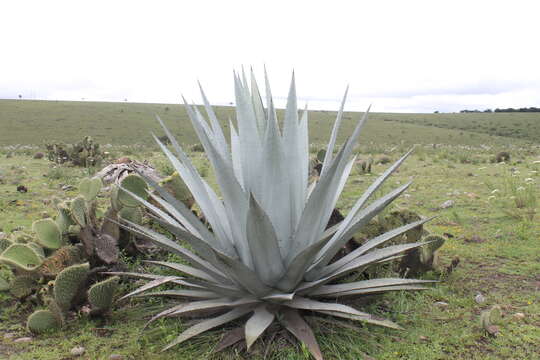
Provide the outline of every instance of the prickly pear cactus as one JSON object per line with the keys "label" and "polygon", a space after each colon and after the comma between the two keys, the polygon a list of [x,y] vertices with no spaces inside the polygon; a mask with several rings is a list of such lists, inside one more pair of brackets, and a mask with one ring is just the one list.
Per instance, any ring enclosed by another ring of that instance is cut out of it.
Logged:
{"label": "prickly pear cactus", "polygon": [[118,212],[118,216],[122,219],[138,224],[142,224],[142,220],[143,216],[142,210],[138,207],[132,207],[134,208],[127,207],[122,209]]}
{"label": "prickly pear cactus", "polygon": [[89,289],[88,294],[88,298],[91,308],[93,314],[101,314],[105,313],[109,311],[112,305],[116,289],[117,289],[119,281],[119,276],[114,276],[102,281],[95,284]]}
{"label": "prickly pear cactus", "polygon": [[79,196],[77,197],[71,201],[70,205],[70,209],[72,217],[78,225],[82,227],[86,226],[86,202],[84,198],[85,197]]}
{"label": "prickly pear cactus", "polygon": [[437,256],[437,250],[444,244],[445,240],[443,237],[435,235],[426,236],[422,241],[431,243],[427,244],[420,248],[420,260],[425,267],[430,268],[434,268],[436,264],[435,264]]}
{"label": "prickly pear cactus", "polygon": [[148,187],[145,181],[138,175],[131,174],[122,179],[120,184],[120,188],[118,191],[118,202],[122,205],[126,207],[135,207],[141,204],[131,195],[125,191],[122,190],[122,188],[127,190],[141,198],[146,199],[148,198],[148,193],[147,191]]}
{"label": "prickly pear cactus", "polygon": [[58,214],[55,221],[59,228],[62,234],[68,233],[69,229],[70,226],[75,225],[75,222],[73,221],[71,213],[67,204],[62,204],[57,207],[58,209]]}
{"label": "prickly pear cactus", "polygon": [[326,155],[326,150],[324,149],[322,149],[317,152],[317,160],[322,163],[323,161],[324,163],[324,159]]}
{"label": "prickly pear cactus", "polygon": [[57,320],[57,319],[51,311],[47,310],[37,310],[28,318],[27,323],[27,329],[31,332],[35,334],[43,333],[44,332],[58,328],[60,325]]}
{"label": "prickly pear cactus", "polygon": [[84,251],[79,244],[75,245],[64,246],[57,250],[51,255],[44,259],[43,263],[37,271],[42,275],[48,277],[55,277],[62,271],[69,266],[74,265],[80,263],[84,260]]}
{"label": "prickly pear cactus", "polygon": [[89,263],[72,265],[59,273],[55,281],[53,292],[54,292],[54,298],[59,307],[64,311],[69,310],[73,302],[79,294],[79,292],[86,281],[89,270]]}
{"label": "prickly pear cactus", "polygon": [[38,268],[43,262],[43,258],[32,247],[25,244],[16,244],[18,243],[10,245],[7,249],[5,249],[0,256],[0,263],[3,263],[24,271],[32,271]]}
{"label": "prickly pear cactus", "polygon": [[33,222],[32,229],[36,233],[39,244],[46,248],[51,249],[58,249],[62,244],[62,233],[56,222],[52,219],[44,219],[38,220]]}
{"label": "prickly pear cactus", "polygon": [[36,288],[37,290],[38,284],[38,279],[32,274],[27,274],[25,275],[19,275],[14,277],[10,284],[9,289],[12,295],[17,298],[23,298],[27,297],[33,293]]}
{"label": "prickly pear cactus", "polygon": [[97,196],[103,185],[101,179],[97,178],[85,178],[80,182],[79,187],[79,191],[86,201],[91,201],[95,200]]}
{"label": "prickly pear cactus", "polygon": [[0,291],[6,291],[10,289],[10,285],[8,281],[2,276],[0,276]]}
{"label": "prickly pear cactus", "polygon": [[168,191],[177,199],[181,201],[190,208],[194,205],[194,201],[193,197],[191,193],[184,182],[176,171],[172,175],[162,180],[161,185]]}

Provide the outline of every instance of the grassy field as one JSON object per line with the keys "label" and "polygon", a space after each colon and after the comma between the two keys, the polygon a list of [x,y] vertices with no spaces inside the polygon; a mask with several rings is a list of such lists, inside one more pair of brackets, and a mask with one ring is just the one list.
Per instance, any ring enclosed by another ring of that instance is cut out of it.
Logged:
{"label": "grassy field", "polygon": [[[414,210],[424,216],[439,215],[427,227],[430,232],[447,236],[447,241],[441,250],[441,266],[446,267],[456,256],[461,260],[458,266],[448,277],[432,271],[423,278],[442,280],[432,290],[415,293],[392,293],[355,304],[360,308],[398,322],[405,330],[399,331],[352,323],[344,327],[333,322],[311,319],[326,359],[540,359],[540,218],[538,211],[540,188],[540,148],[538,143],[510,136],[495,136],[486,128],[459,129],[467,119],[485,114],[430,114],[423,117],[410,114],[374,114],[362,137],[361,156],[371,155],[376,159],[384,154],[394,160],[412,143],[420,144],[413,155],[389,181],[385,191],[414,178],[414,185],[392,206]],[[61,132],[64,142],[76,141],[88,133],[102,143],[112,143],[111,158],[126,155],[139,160],[148,160],[164,173],[169,171],[163,156],[151,147],[132,144],[150,144],[148,131],[158,127],[152,120],[154,112],[163,116],[185,143],[193,142],[193,134],[181,109],[177,106],[141,104],[104,104],[77,102],[0,101],[0,122],[3,130],[0,135],[0,194],[0,226],[5,233],[21,228],[28,229],[34,219],[55,215],[49,201],[54,195],[62,198],[74,196],[77,189],[63,191],[62,185],[75,185],[92,171],[70,167],[55,167],[46,160],[32,159],[33,152],[43,149],[43,141],[55,139]],[[166,353],[158,351],[187,325],[175,320],[163,321],[141,333],[141,329],[149,314],[160,303],[137,301],[118,304],[111,318],[103,321],[89,320],[77,313],[62,331],[34,337],[28,343],[15,343],[13,339],[29,336],[23,324],[31,309],[0,292],[0,359],[71,359],[70,350],[76,346],[86,347],[85,359],[109,359],[110,354],[121,354],[126,359],[309,359],[303,348],[283,339],[266,348],[271,339],[266,336],[249,355],[235,349],[212,355],[212,350],[226,330],[212,331]],[[360,194],[387,165],[374,165],[374,174],[362,174],[354,170],[338,205],[345,213]],[[497,337],[489,336],[479,325],[480,312],[494,305],[502,306],[503,317]],[[311,131],[317,144],[324,141],[334,115],[329,112],[312,113]],[[490,159],[501,149],[509,150],[513,159],[507,163],[490,163]],[[534,115],[516,116],[520,133]],[[436,122],[439,115],[443,124],[457,125],[455,129],[427,125],[424,121]],[[454,201],[454,207],[440,210],[439,205],[448,200]],[[198,166],[205,166],[205,159],[192,152]],[[20,184],[28,186],[28,193],[18,193],[15,188]],[[487,299],[478,304],[474,298],[479,292]],[[28,144],[34,147],[5,148],[14,144]],[[518,206],[518,200],[525,196],[527,207]],[[223,116],[230,109],[220,108],[217,116]],[[139,269],[140,263],[136,260],[129,266]],[[212,170],[206,175],[213,184]]]}
{"label": "grassy field", "polygon": [[[154,115],[159,115],[182,143],[190,144],[198,141],[182,106],[165,104],[108,103],[53,101],[0,100],[0,122],[3,130],[0,134],[0,145],[33,144],[43,144],[49,141],[57,141],[68,143],[78,142],[83,135],[91,135],[101,144],[129,145],[134,144],[147,144],[154,145],[150,135],[151,131],[161,133]],[[501,146],[513,144],[517,146],[537,142],[540,137],[540,113],[516,114],[402,114],[372,113],[361,141],[364,145],[393,144],[430,144],[434,143],[472,145],[484,144]],[[312,111],[310,115],[310,140],[315,143],[325,143],[335,119],[335,113],[328,111]],[[345,113],[341,136],[341,140],[351,131],[360,114]],[[228,118],[234,118],[233,107],[216,107],[216,112],[225,129],[228,127]],[[507,126],[525,136],[515,137],[496,136]]]}

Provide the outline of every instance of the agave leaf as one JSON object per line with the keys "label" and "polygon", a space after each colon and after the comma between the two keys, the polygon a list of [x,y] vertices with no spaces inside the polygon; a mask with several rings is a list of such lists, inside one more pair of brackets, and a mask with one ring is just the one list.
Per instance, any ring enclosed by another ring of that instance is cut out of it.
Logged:
{"label": "agave leaf", "polygon": [[406,290],[411,291],[428,290],[431,289],[423,286],[405,285],[400,286],[394,286],[380,287],[364,289],[359,289],[347,291],[331,294],[324,295],[320,295],[319,297],[328,298],[336,298],[348,296],[357,296],[384,292],[395,291],[404,291]]}
{"label": "agave leaf", "polygon": [[329,199],[335,199],[335,193],[331,187],[337,188],[338,184],[335,180],[337,176],[338,166],[344,153],[342,148],[331,167],[325,175],[320,178],[309,198],[306,204],[295,233],[293,242],[291,244],[292,247],[286,260],[286,264],[289,264],[293,258],[301,251],[312,243],[324,230],[333,209],[323,207],[329,204]]}
{"label": "agave leaf", "polygon": [[146,263],[158,265],[172,269],[180,272],[186,274],[205,280],[213,282],[218,282],[216,279],[210,276],[205,272],[199,269],[194,268],[183,264],[173,262],[155,261],[143,261]]}
{"label": "agave leaf", "polygon": [[214,251],[215,253],[220,260],[231,270],[230,275],[233,276],[237,283],[256,297],[262,297],[272,292],[272,288],[262,283],[256,273],[241,262],[215,250]]}
{"label": "agave leaf", "polygon": [[231,145],[232,154],[233,170],[238,181],[241,186],[245,190],[246,187],[244,183],[243,176],[240,147],[239,136],[231,120],[229,120],[230,131]]}
{"label": "agave leaf", "polygon": [[285,328],[295,336],[301,343],[305,344],[310,352],[316,360],[323,360],[323,357],[313,331],[305,321],[300,315],[297,310],[291,309],[285,309],[281,312],[283,316],[279,318],[279,320]]}
{"label": "agave leaf", "polygon": [[196,312],[216,310],[221,310],[223,309],[250,306],[259,302],[258,300],[250,298],[239,299],[237,300],[233,300],[226,298],[219,298],[215,299],[196,301],[184,304],[179,308],[171,312],[166,315],[168,317],[172,317],[184,315],[189,314]]}
{"label": "agave leaf", "polygon": [[365,314],[369,316],[368,317],[361,315],[357,315],[348,313],[332,311],[316,311],[323,314],[344,318],[357,321],[361,321],[373,324],[390,328],[398,330],[403,330],[403,328],[398,325],[390,320],[382,319],[377,319],[369,314]]}
{"label": "agave leaf", "polygon": [[343,257],[332,263],[328,265],[325,269],[324,274],[328,274],[332,272],[345,265],[356,258],[379,246],[408,231],[433,219],[435,217],[431,217],[414,222],[394,229],[384,233],[368,241],[364,244]]}
{"label": "agave leaf", "polygon": [[251,88],[251,97],[258,129],[260,135],[264,134],[266,129],[266,117],[263,105],[261,96],[259,90],[256,79],[253,72],[252,68],[250,72]]}
{"label": "agave leaf", "polygon": [[[328,275],[311,282],[306,282],[299,287],[297,291],[303,293],[307,290],[317,287],[337,278],[341,277],[351,272],[360,268],[366,267],[372,264],[405,252],[422,246],[426,244],[426,242],[420,242],[414,243],[390,246],[380,249],[374,250],[374,251],[359,257],[355,259],[346,265],[332,272]],[[323,268],[323,273],[325,272]]]}
{"label": "agave leaf", "polygon": [[[177,199],[155,181],[151,178],[142,172],[138,172],[139,175],[144,178],[147,183],[157,191],[157,193],[164,199],[157,202],[162,205],[162,201],[170,204],[174,210],[164,207],[167,211],[187,229],[195,235],[207,239],[212,239],[213,235],[208,230],[204,224],[195,216],[191,210],[187,208],[185,204]],[[151,194],[153,198],[157,201],[157,196]]]}
{"label": "agave leaf", "polygon": [[260,184],[260,173],[259,169],[260,165],[261,139],[256,123],[252,120],[255,116],[254,110],[250,100],[250,95],[246,92],[237,76],[235,78],[236,113],[239,137],[240,150],[240,156],[242,165],[243,181],[245,191],[254,191]]}
{"label": "agave leaf", "polygon": [[[225,217],[224,222],[229,224],[230,231],[232,232],[230,236],[230,242],[235,246],[238,253],[244,263],[252,268],[252,261],[249,249],[245,241],[245,225],[244,223],[248,209],[248,199],[241,186],[238,182],[231,166],[231,161],[228,157],[226,160],[221,156],[210,138],[206,137],[202,131],[200,131],[199,137],[205,147],[207,155],[215,171],[217,181],[220,187],[224,199],[223,203],[225,208]],[[204,122],[203,118],[198,121],[192,117],[191,120],[197,130],[197,124]],[[188,111],[191,117],[193,112]]]}
{"label": "agave leaf", "polygon": [[305,274],[305,272],[313,262],[320,249],[326,244],[329,238],[325,238],[311,245],[299,253],[290,263],[284,276],[277,284],[277,288],[289,292],[295,288],[302,279]]}
{"label": "agave leaf", "polygon": [[162,285],[172,281],[177,280],[181,279],[175,276],[167,276],[165,277],[159,278],[151,281],[131,292],[119,299],[120,300],[122,300],[132,296],[137,295],[145,291]]}
{"label": "agave leaf", "polygon": [[[155,244],[178,255],[191,264],[196,267],[207,272],[211,276],[226,282],[230,282],[227,277],[210,262],[208,260],[212,261],[217,265],[219,265],[215,257],[207,256],[203,259],[169,239],[165,236],[150,229],[125,220],[123,221],[130,226],[122,225],[128,229],[144,237]],[[179,233],[183,235],[185,240],[189,242],[195,249],[200,249],[204,246],[204,250],[209,251],[212,246],[207,245],[201,240],[190,234],[177,228],[168,228],[175,231],[175,234]],[[209,253],[201,252],[201,254],[207,254]]]}
{"label": "agave leaf", "polygon": [[259,278],[266,284],[272,286],[282,277],[285,271],[278,242],[274,228],[267,215],[254,198],[250,195],[250,202],[247,221],[247,240],[253,261],[255,270]]}
{"label": "agave leaf", "polygon": [[252,345],[263,332],[271,325],[275,318],[275,314],[267,310],[266,305],[259,305],[254,311],[253,315],[250,318],[245,325],[245,337],[248,351]]}
{"label": "agave leaf", "polygon": [[165,351],[195,336],[206,331],[224,324],[239,318],[243,316],[252,311],[253,307],[251,306],[242,306],[234,309],[222,315],[206,320],[202,321],[186,330],[164,348],[163,351]]}
{"label": "agave leaf", "polygon": [[347,85],[344,95],[333,127],[328,145],[322,167],[321,175],[325,173],[328,169],[332,161],[333,152],[335,143],[341,124],[343,115],[343,111],[347,96],[349,88]]}
{"label": "agave leaf", "polygon": [[243,326],[240,326],[229,331],[225,334],[214,350],[216,353],[222,351],[228,347],[232,346],[240,341],[245,338],[245,331]]}
{"label": "agave leaf", "polygon": [[289,167],[285,161],[285,156],[283,148],[283,141],[280,136],[277,122],[270,119],[268,123],[268,127],[265,136],[261,159],[261,175],[260,184],[262,185],[253,192],[260,204],[265,210],[273,225],[282,248],[282,254],[286,253],[288,249],[283,249],[285,241],[289,239],[293,230],[291,219],[291,214],[289,182]]}
{"label": "agave leaf", "polygon": [[[301,215],[305,201],[305,192],[307,185],[307,179],[308,175],[307,171],[309,164],[304,164],[304,162],[308,162],[309,158],[305,156],[306,153],[303,147],[305,136],[307,139],[307,132],[304,132],[307,128],[302,127],[299,122],[298,116],[295,77],[293,72],[285,113],[283,132],[283,144],[287,145],[288,151],[282,150],[284,156],[283,163],[288,164],[287,169],[289,173],[289,196],[290,202],[289,206],[291,211],[289,220],[294,230]],[[288,242],[285,247],[288,247]]]}
{"label": "agave leaf", "polygon": [[155,297],[153,296],[159,297],[159,296],[175,298],[189,298],[208,299],[219,298],[221,295],[215,293],[210,291],[200,290],[193,290],[177,289],[175,290],[169,290],[147,293],[143,294],[139,294],[133,297]]}
{"label": "agave leaf", "polygon": [[205,94],[201,85],[199,81],[199,86],[205,109],[205,110],[210,121],[211,126],[214,137],[221,156],[225,158],[229,156],[229,151],[227,143],[221,127],[218,120],[216,115]]}
{"label": "agave leaf", "polygon": [[437,282],[432,280],[424,280],[400,278],[381,278],[379,279],[373,279],[360,281],[356,282],[322,286],[315,290],[310,292],[309,296],[317,296],[330,295],[357,290],[361,290],[402,285],[410,285],[430,283]]}
{"label": "agave leaf", "polygon": [[182,162],[173,155],[159,140],[155,135],[153,135],[156,141],[184,182],[193,195],[195,200],[205,215],[206,218],[211,225],[220,246],[222,250],[231,253],[235,250],[232,248],[230,229],[225,218],[218,213],[225,213],[222,202],[216,201],[217,197],[211,188],[205,183],[180,147],[177,148],[177,154],[181,157]]}
{"label": "agave leaf", "polygon": [[292,308],[313,311],[330,311],[343,313],[356,315],[361,316],[370,317],[370,315],[366,313],[361,312],[349,306],[343,304],[335,303],[330,303],[322,302],[303,297],[297,296],[291,301],[284,303],[284,305]]}

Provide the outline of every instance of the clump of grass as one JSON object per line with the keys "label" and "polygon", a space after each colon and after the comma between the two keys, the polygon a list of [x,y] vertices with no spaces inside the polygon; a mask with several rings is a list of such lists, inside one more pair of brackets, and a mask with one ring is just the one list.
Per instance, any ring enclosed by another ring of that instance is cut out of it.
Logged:
{"label": "clump of grass", "polygon": [[537,212],[538,202],[538,189],[533,178],[520,179],[515,173],[504,178],[501,189],[494,188],[492,184],[486,183],[491,190],[491,194],[488,198],[491,204],[499,208],[502,212],[511,217],[520,220],[533,221]]}

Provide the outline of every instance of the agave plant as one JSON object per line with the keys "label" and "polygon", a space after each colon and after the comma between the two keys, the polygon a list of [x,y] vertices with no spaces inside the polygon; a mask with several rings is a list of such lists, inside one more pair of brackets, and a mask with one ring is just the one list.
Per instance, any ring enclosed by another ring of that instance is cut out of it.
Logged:
{"label": "agave plant", "polygon": [[[149,280],[145,285],[124,296],[167,296],[179,301],[153,317],[150,322],[160,318],[202,314],[205,318],[183,332],[164,349],[169,349],[203,332],[240,318],[248,317],[244,333],[248,349],[274,321],[278,321],[297,338],[305,344],[316,359],[323,359],[314,334],[301,315],[308,311],[395,328],[400,326],[335,301],[336,298],[361,296],[395,290],[418,290],[426,280],[387,278],[341,283],[337,282],[348,274],[385,261],[390,261],[426,243],[414,243],[382,247],[386,242],[429,220],[425,219],[397,228],[370,240],[344,257],[333,261],[335,255],[351,236],[408,188],[410,182],[373,201],[367,201],[410,153],[406,154],[380,176],[357,201],[344,220],[330,229],[326,226],[355,161],[353,150],[367,117],[367,111],[344,144],[335,152],[337,134],[341,124],[346,92],[327,146],[320,177],[310,184],[308,180],[309,155],[308,142],[308,114],[306,110],[299,116],[294,78],[293,74],[282,126],[278,122],[266,73],[266,102],[264,106],[253,72],[249,85],[245,76],[235,75],[236,125],[230,122],[230,145],[201,87],[201,93],[207,118],[194,106],[184,101],[185,107],[207,156],[214,169],[221,196],[199,175],[189,158],[159,118],[175,153],[153,136],[189,189],[212,229],[208,229],[189,209],[150,178],[145,179],[156,191],[150,195],[154,201],[150,202],[130,193],[148,208],[156,220],[178,238],[189,244],[190,250],[181,243],[140,225],[126,222],[129,229],[182,258],[184,263],[153,261],[149,263],[178,271],[177,276],[131,273],[122,274]],[[166,283],[174,286],[170,290],[146,292]]]}

